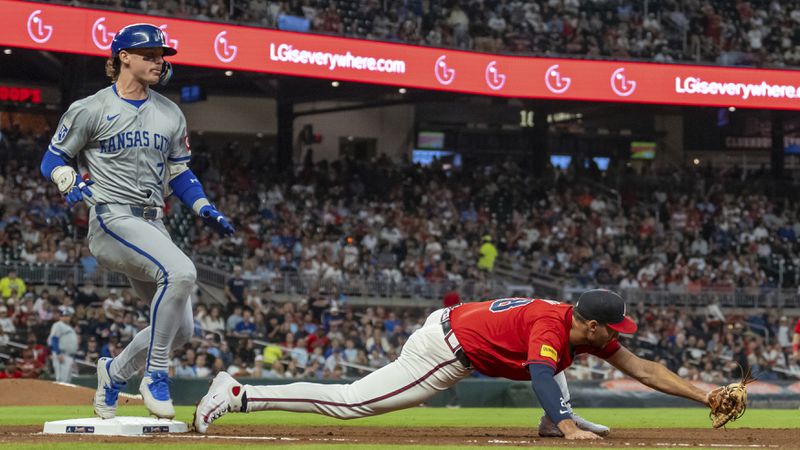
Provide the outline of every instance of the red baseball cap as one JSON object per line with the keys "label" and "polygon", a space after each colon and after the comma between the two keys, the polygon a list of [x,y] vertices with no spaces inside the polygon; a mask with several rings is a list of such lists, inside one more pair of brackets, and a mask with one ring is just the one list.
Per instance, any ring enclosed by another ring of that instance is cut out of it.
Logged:
{"label": "red baseball cap", "polygon": [[635,322],[630,317],[626,315],[626,305],[624,299],[617,293],[609,290],[601,289],[596,289],[587,291],[580,295],[573,309],[585,320],[595,320],[623,334],[632,334],[636,332],[638,328]]}

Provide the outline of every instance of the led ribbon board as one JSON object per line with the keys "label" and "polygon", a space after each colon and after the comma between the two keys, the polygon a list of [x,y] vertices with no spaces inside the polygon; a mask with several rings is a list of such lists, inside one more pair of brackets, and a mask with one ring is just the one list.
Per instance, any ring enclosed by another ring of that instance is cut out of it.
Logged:
{"label": "led ribbon board", "polygon": [[0,36],[0,45],[99,56],[108,56],[114,32],[131,23],[148,22],[161,27],[170,45],[178,49],[178,54],[170,60],[178,64],[319,78],[494,96],[630,103],[645,103],[773,109],[800,109],[800,71],[718,67],[496,55],[238,26],[17,1],[0,0],[0,15],[4,18]]}

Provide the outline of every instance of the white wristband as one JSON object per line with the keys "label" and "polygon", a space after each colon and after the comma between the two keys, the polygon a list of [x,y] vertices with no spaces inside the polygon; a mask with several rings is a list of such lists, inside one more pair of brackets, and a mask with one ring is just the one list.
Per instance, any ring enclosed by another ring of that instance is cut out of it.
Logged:
{"label": "white wristband", "polygon": [[194,210],[197,215],[200,215],[200,211],[203,206],[210,205],[210,203],[207,198],[202,198],[195,201],[192,206],[193,212]]}
{"label": "white wristband", "polygon": [[56,185],[61,193],[65,194],[69,192],[75,184],[77,173],[71,166],[63,165],[55,168],[51,173],[51,179]]}

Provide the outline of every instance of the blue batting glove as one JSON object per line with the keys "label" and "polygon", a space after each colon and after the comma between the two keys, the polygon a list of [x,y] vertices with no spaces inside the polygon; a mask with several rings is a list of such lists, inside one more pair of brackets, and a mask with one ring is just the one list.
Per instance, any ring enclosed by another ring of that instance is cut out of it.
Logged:
{"label": "blue batting glove", "polygon": [[200,210],[200,217],[202,217],[207,224],[220,234],[226,236],[232,235],[235,230],[227,218],[212,205],[204,205]]}
{"label": "blue batting glove", "polygon": [[87,197],[92,197],[93,195],[89,187],[94,184],[93,180],[82,181],[80,175],[76,175],[76,179],[75,184],[66,195],[65,197],[70,207],[82,201]]}

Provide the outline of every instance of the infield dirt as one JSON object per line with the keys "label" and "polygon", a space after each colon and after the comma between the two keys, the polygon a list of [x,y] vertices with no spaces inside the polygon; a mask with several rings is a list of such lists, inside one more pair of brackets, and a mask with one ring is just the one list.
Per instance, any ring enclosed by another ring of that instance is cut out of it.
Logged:
{"label": "infield dirt", "polygon": [[[400,445],[513,446],[586,447],[612,448],[617,447],[667,447],[800,448],[798,429],[615,429],[608,438],[598,441],[568,441],[557,438],[540,438],[535,433],[535,428],[425,427],[320,426],[308,427],[264,425],[260,426],[221,425],[211,427],[207,436],[192,433],[167,437],[158,436],[126,438],[84,435],[41,435],[42,426],[4,426],[0,423],[0,444],[64,442],[89,443],[145,443],[187,446],[194,442],[228,445],[345,444],[359,445],[380,444]],[[0,406],[47,405],[84,405],[90,402],[94,391],[86,388],[66,386],[39,380],[1,380],[0,385]],[[124,399],[132,404],[138,400]]]}

